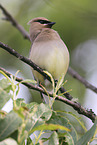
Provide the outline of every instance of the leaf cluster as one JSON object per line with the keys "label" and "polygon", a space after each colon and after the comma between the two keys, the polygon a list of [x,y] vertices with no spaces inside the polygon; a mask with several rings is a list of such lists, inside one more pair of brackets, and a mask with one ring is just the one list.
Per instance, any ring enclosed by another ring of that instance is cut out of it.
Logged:
{"label": "leaf cluster", "polygon": [[[73,114],[68,112],[64,112],[64,114],[68,114],[74,117],[79,123],[79,124],[86,132],[79,140],[78,137],[77,132],[68,118],[64,115],[62,111],[54,111],[50,105],[48,104],[41,103],[41,104],[34,102],[27,104],[24,99],[17,98],[18,93],[20,89],[19,85],[20,83],[15,84],[15,77],[12,76],[10,80],[5,74],[2,74],[6,77],[1,80],[0,81],[0,132],[0,145],[7,145],[11,144],[16,145],[41,145],[45,144],[54,145],[85,145],[93,140],[94,135],[95,136],[97,120],[96,120],[94,124],[89,131],[86,131],[86,129],[82,122],[77,116]],[[13,105],[13,110],[8,113],[2,110],[3,106],[7,103],[9,99],[12,99]],[[62,84],[63,82],[61,78],[60,77],[60,81],[56,87],[53,84],[54,88],[54,97],[53,101],[55,101],[55,95]],[[26,82],[28,81],[29,83],[29,80],[25,80]],[[32,81],[32,83],[37,83],[33,81]],[[45,136],[47,133],[47,137]]]}

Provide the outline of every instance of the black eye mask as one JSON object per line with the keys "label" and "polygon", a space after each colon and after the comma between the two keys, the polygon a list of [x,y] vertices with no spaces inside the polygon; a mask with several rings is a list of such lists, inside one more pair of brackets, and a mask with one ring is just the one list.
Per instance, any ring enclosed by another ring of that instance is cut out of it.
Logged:
{"label": "black eye mask", "polygon": [[42,24],[48,24],[52,22],[45,20],[38,20],[34,22],[38,22]]}

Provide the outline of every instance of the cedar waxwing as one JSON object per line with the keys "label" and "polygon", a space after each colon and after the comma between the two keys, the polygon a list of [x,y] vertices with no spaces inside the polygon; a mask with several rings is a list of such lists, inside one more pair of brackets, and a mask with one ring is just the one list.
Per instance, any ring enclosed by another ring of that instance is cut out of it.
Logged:
{"label": "cedar waxwing", "polygon": [[[32,44],[30,52],[30,56],[29,56],[32,61],[44,70],[48,71],[53,77],[54,79],[58,80],[63,73],[65,77],[69,64],[69,53],[67,48],[63,41],[61,39],[59,35],[55,30],[51,29],[51,28],[55,23],[56,22],[52,22],[47,19],[43,17],[37,17],[39,18],[35,18],[28,22],[28,24],[32,25],[30,27],[30,39]],[[43,76],[33,69],[32,70],[33,74],[36,80],[45,84],[45,86],[49,84],[46,81]]]}

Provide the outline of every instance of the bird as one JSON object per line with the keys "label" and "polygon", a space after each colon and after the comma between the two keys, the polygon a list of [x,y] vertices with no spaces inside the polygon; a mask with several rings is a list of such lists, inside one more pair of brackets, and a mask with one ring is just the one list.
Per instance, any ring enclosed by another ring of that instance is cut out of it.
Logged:
{"label": "bird", "polygon": [[[30,26],[29,31],[30,35],[31,47],[29,57],[34,63],[44,70],[48,71],[52,76],[55,80],[59,80],[60,76],[63,74],[65,78],[65,76],[69,66],[69,53],[68,49],[66,45],[60,37],[57,31],[56,31],[51,27],[56,23],[50,21],[46,18],[42,17],[38,17],[29,21],[28,23]],[[32,72],[34,76],[34,77],[37,81],[42,83],[43,84],[47,87],[51,86],[50,85],[50,82],[44,78],[41,74],[32,68]]]}

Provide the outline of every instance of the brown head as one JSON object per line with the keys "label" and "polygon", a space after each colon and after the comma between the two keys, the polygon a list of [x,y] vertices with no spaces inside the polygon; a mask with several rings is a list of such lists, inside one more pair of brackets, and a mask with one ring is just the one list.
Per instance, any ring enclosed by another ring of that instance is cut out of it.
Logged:
{"label": "brown head", "polygon": [[33,42],[38,35],[39,34],[40,34],[43,29],[47,28],[51,28],[55,23],[56,22],[52,22],[47,19],[43,17],[39,17],[35,18],[29,21],[28,24],[32,25],[30,27],[30,39],[32,43],[33,43]]}

